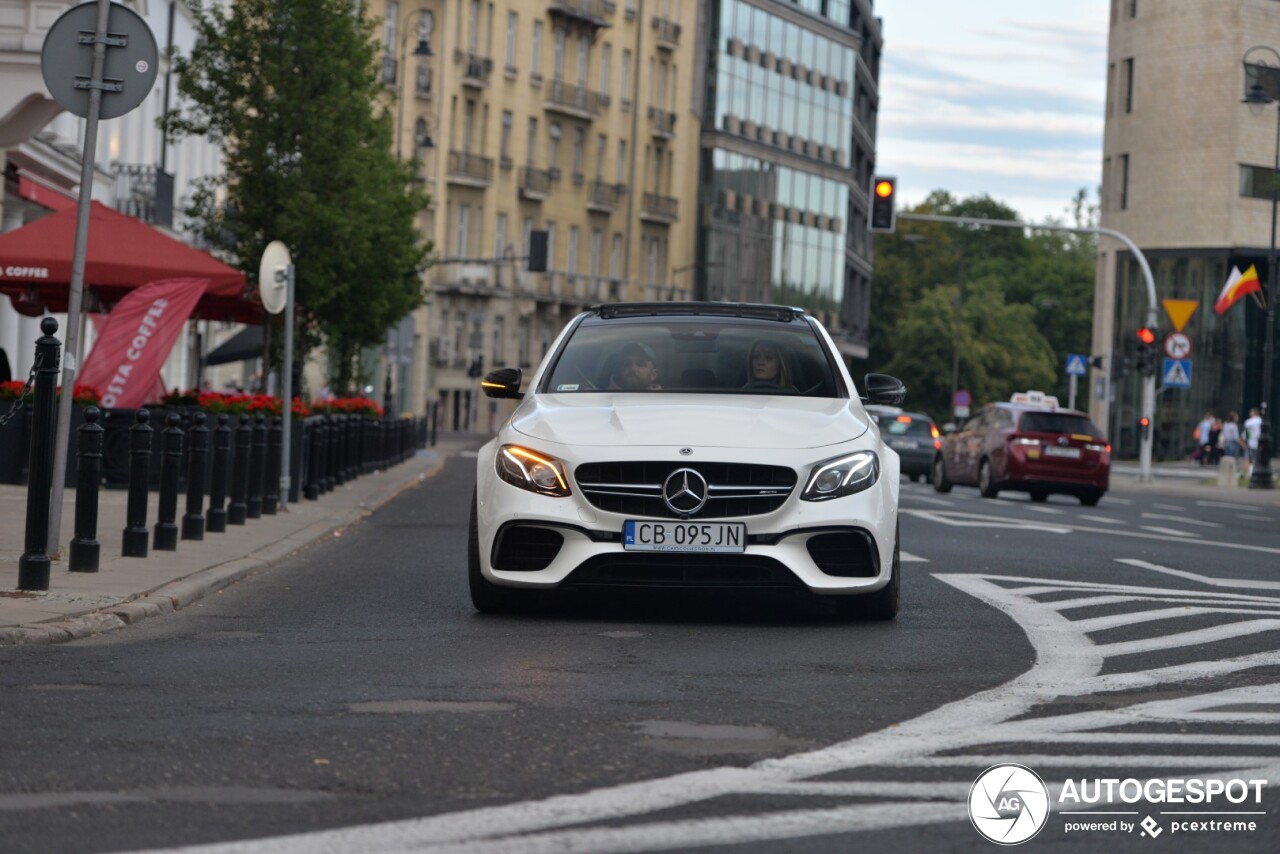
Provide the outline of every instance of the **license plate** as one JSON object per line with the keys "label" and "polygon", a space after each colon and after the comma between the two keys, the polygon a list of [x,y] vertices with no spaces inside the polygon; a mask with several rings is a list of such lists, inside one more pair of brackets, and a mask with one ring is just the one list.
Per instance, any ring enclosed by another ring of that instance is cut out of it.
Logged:
{"label": "license plate", "polygon": [[1048,456],[1076,459],[1081,458],[1081,449],[1074,447],[1063,447],[1050,445],[1044,447],[1044,454]]}
{"label": "license plate", "polygon": [[746,524],[741,522],[691,522],[669,521],[628,520],[624,523],[623,538],[624,550],[672,552],[744,552],[746,543]]}
{"label": "license plate", "polygon": [[889,444],[891,448],[900,449],[916,449],[916,442],[913,440],[906,440],[898,439],[896,440],[890,440]]}

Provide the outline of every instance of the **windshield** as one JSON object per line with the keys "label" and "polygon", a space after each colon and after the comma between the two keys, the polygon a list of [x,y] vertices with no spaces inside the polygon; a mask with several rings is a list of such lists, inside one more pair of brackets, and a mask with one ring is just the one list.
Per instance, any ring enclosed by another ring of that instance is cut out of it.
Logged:
{"label": "windshield", "polygon": [[889,421],[881,420],[881,429],[893,436],[932,437],[931,422],[909,418],[905,420],[897,419]]}
{"label": "windshield", "polygon": [[1020,430],[1027,433],[1052,433],[1088,435],[1092,437],[1101,437],[1101,433],[1091,420],[1084,416],[1080,415],[1046,412],[1025,412],[1021,417]]}
{"label": "windshield", "polygon": [[818,397],[844,397],[844,391],[822,342],[807,322],[760,321],[747,318],[703,315],[614,319],[586,318],[573,332],[560,351],[540,391],[552,393],[574,393],[607,391],[795,395]]}

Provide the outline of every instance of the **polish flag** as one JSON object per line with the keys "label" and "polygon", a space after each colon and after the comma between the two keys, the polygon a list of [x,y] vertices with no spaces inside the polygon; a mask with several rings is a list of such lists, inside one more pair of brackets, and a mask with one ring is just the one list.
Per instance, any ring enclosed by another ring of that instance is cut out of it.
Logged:
{"label": "polish flag", "polygon": [[76,382],[91,386],[101,394],[103,407],[133,409],[147,403],[158,381],[161,369],[183,327],[208,285],[208,279],[176,278],[154,281],[133,290],[116,305],[103,323],[97,340],[76,378]]}
{"label": "polish flag", "polygon": [[1230,275],[1224,287],[1219,296],[1214,309],[1217,314],[1222,315],[1233,305],[1248,294],[1260,292],[1261,287],[1255,265],[1250,265],[1246,271],[1242,274],[1237,267],[1233,267]]}

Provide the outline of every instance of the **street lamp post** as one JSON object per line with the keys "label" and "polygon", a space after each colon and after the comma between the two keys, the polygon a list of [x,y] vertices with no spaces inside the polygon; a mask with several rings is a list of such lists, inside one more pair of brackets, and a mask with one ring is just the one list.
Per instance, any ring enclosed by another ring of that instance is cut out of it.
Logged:
{"label": "street lamp post", "polygon": [[[956,396],[959,390],[959,374],[961,343],[960,336],[962,325],[961,321],[965,284],[965,254],[963,248],[947,241],[946,248],[955,255],[958,267],[958,277],[957,294],[953,301],[952,334],[953,347],[950,396],[948,406],[954,411]],[[942,243],[921,234],[904,234],[903,238],[913,246],[923,243]]]}
{"label": "street lamp post", "polygon": [[[1275,307],[1277,296],[1277,257],[1276,253],[1277,205],[1280,194],[1276,179],[1280,179],[1280,108],[1278,108],[1274,165],[1271,180],[1271,220],[1267,296],[1263,336],[1263,362],[1260,410],[1262,420],[1256,460],[1250,478],[1249,489],[1274,489],[1274,478],[1271,466],[1271,438],[1273,434],[1269,402],[1272,392],[1275,330]],[[1270,47],[1256,46],[1246,52],[1243,59],[1246,81],[1253,74],[1254,82],[1249,86],[1244,101],[1252,108],[1260,108],[1277,102],[1261,83],[1260,68],[1271,68],[1273,81],[1280,70],[1280,53]],[[1276,60],[1275,66],[1249,59],[1261,52],[1271,54]]]}

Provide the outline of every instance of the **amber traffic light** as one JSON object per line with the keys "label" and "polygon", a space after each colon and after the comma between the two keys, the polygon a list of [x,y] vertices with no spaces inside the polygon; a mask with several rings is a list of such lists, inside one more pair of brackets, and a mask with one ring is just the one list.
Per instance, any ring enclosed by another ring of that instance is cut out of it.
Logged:
{"label": "amber traffic light", "polygon": [[896,214],[895,210],[896,177],[876,176],[872,180],[871,209],[869,227],[869,231],[891,233],[895,230]]}

